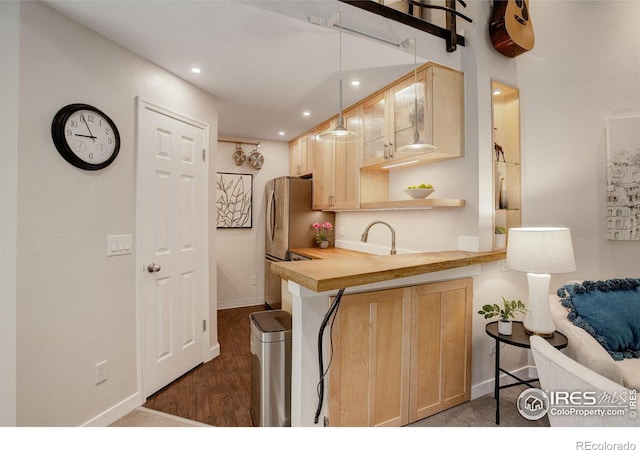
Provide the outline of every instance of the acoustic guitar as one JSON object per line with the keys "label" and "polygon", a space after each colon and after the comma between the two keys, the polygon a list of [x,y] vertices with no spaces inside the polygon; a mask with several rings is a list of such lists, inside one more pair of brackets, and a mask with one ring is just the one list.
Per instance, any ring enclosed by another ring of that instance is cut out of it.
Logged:
{"label": "acoustic guitar", "polygon": [[489,28],[491,42],[494,48],[503,55],[513,58],[532,49],[534,46],[535,41],[532,23],[529,13],[528,0],[494,0],[493,5],[493,12]]}

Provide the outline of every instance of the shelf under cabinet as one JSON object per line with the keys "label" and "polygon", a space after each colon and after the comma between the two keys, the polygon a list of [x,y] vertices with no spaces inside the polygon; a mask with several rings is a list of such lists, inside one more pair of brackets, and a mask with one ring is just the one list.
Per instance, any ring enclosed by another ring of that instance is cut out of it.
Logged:
{"label": "shelf under cabinet", "polygon": [[359,209],[341,210],[334,210],[337,211],[362,211],[385,210],[400,210],[423,209],[464,207],[466,204],[466,200],[462,199],[420,199],[418,200],[410,200],[388,201],[373,202],[361,203]]}

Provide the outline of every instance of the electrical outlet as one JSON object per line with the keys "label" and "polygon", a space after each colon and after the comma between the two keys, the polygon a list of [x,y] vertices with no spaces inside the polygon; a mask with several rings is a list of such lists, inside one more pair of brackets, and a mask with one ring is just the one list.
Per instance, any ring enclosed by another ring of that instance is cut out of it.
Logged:
{"label": "electrical outlet", "polygon": [[97,364],[96,365],[96,381],[95,383],[96,385],[106,381],[108,378],[108,361],[104,361]]}
{"label": "electrical outlet", "polygon": [[340,226],[338,229],[338,237],[344,237],[345,235],[345,230],[343,226]]}
{"label": "electrical outlet", "polygon": [[251,275],[249,281],[250,281],[250,285],[256,285],[257,282],[256,277],[255,275]]}

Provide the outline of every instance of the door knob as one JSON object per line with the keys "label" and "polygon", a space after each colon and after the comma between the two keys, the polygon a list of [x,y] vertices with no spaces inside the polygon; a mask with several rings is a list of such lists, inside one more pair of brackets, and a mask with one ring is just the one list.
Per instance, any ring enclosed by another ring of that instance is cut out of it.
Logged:
{"label": "door knob", "polygon": [[147,271],[151,273],[155,272],[159,272],[161,270],[161,266],[155,263],[150,263],[147,267]]}

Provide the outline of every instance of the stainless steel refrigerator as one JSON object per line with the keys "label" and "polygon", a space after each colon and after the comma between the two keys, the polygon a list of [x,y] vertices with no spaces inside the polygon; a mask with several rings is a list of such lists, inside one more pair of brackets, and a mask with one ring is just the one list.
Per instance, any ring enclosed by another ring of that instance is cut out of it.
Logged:
{"label": "stainless steel refrigerator", "polygon": [[296,248],[315,247],[315,231],[312,227],[313,223],[329,222],[335,225],[335,214],[331,212],[317,211],[312,210],[312,180],[293,177],[280,177],[267,182],[266,191],[265,290],[265,302],[268,309],[280,309],[282,305],[281,292],[281,279],[271,272],[271,262],[287,261],[300,258],[290,254],[290,250]]}

